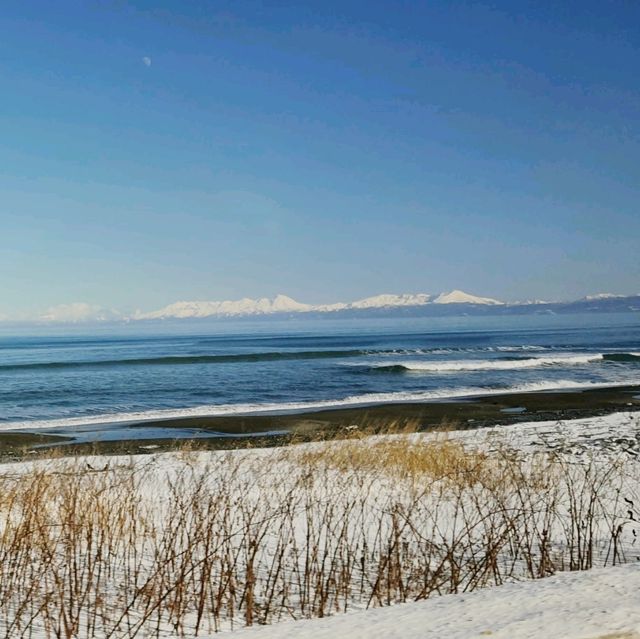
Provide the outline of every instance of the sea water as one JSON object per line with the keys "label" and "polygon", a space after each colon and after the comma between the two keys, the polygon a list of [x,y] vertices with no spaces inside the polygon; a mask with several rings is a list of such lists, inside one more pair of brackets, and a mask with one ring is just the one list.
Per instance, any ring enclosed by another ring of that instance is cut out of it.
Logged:
{"label": "sea water", "polygon": [[419,401],[528,390],[557,390],[640,383],[640,313],[613,314],[393,319],[297,319],[258,321],[238,320],[146,325],[136,324],[90,327],[22,329],[0,334],[0,429],[82,428],[140,421],[185,416],[242,414],[302,410],[392,402]]}

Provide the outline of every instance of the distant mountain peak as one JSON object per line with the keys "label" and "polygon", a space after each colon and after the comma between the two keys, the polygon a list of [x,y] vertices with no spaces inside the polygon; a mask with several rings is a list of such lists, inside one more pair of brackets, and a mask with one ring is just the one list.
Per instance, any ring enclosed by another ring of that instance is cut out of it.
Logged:
{"label": "distant mountain peak", "polygon": [[356,309],[393,307],[402,306],[419,306],[429,303],[432,297],[430,294],[383,294],[359,300],[347,305],[347,307]]}
{"label": "distant mountain peak", "polygon": [[156,311],[148,313],[139,313],[133,318],[138,320],[165,319],[201,318],[214,316],[231,317],[236,316],[257,315],[290,312],[304,312],[313,309],[310,305],[300,303],[285,295],[279,294],[274,299],[264,298],[255,299],[245,298],[234,301],[183,301],[174,303]]}
{"label": "distant mountain peak", "polygon": [[583,299],[587,301],[592,301],[612,299],[620,299],[626,297],[623,295],[607,293],[598,293],[600,294],[587,295]]}
{"label": "distant mountain peak", "polygon": [[505,303],[491,298],[474,296],[463,291],[457,289],[447,293],[442,293],[433,300],[433,303],[438,304],[467,304],[490,305],[501,305]]}
{"label": "distant mountain peak", "polygon": [[271,306],[274,311],[278,310],[289,311],[298,311],[303,312],[312,309],[311,305],[301,303],[286,295],[282,294],[278,294],[271,302]]}

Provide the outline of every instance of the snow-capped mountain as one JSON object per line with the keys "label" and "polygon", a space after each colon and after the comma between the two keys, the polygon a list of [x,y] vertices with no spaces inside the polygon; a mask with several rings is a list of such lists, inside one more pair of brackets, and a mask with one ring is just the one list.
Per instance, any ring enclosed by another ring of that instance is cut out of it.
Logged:
{"label": "snow-capped mountain", "polygon": [[222,317],[265,315],[279,313],[329,313],[341,311],[383,309],[424,306],[432,303],[450,304],[494,305],[503,303],[496,300],[474,296],[457,290],[446,294],[441,294],[434,299],[433,295],[421,293],[417,294],[384,294],[363,299],[348,303],[339,303],[320,305],[311,305],[298,302],[290,297],[281,294],[272,299],[266,298],[255,299],[245,298],[235,301],[183,301],[174,303],[156,311],[146,313],[138,312],[131,318],[138,320],[202,318],[215,316]]}
{"label": "snow-capped mountain", "polygon": [[347,310],[357,310],[372,309],[421,306],[429,303],[433,296],[426,294],[382,294],[375,296],[366,298],[349,303],[337,303],[314,306],[310,309],[316,312],[333,312]]}
{"label": "snow-capped mountain", "polygon": [[474,296],[459,290],[454,290],[450,292],[438,295],[432,302],[436,304],[467,304],[490,305],[500,305],[504,304],[503,302],[490,298]]}
{"label": "snow-capped mountain", "polygon": [[255,299],[245,298],[235,301],[183,301],[174,303],[156,311],[148,313],[136,313],[132,319],[140,320],[179,318],[177,319],[192,318],[201,318],[215,316],[238,316],[280,313],[303,312],[312,310],[312,306],[300,303],[285,295],[277,295],[274,299],[264,298]]}
{"label": "snow-capped mountain", "polygon": [[598,293],[600,294],[588,295],[583,300],[589,301],[593,301],[613,299],[618,299],[626,297],[623,295],[607,293]]}
{"label": "snow-capped mountain", "polygon": [[472,315],[548,314],[586,312],[640,312],[640,295],[628,295],[600,294],[588,296],[576,301],[560,302],[533,300],[505,303],[492,298],[476,296],[460,290],[432,295],[424,293],[408,294],[383,294],[349,302],[315,305],[299,302],[281,293],[273,298],[243,299],[232,301],[180,301],[151,312],[138,311],[132,315],[125,315],[114,310],[85,303],[64,304],[50,308],[36,318],[12,318],[0,315],[0,322],[74,323],[182,320],[209,318],[278,317],[295,315],[310,317],[406,317]]}
{"label": "snow-capped mountain", "polygon": [[346,306],[350,308],[358,309],[375,308],[395,307],[402,306],[419,306],[427,304],[431,301],[432,296],[427,294],[402,294],[400,295],[386,294],[381,295],[375,296],[356,301]]}

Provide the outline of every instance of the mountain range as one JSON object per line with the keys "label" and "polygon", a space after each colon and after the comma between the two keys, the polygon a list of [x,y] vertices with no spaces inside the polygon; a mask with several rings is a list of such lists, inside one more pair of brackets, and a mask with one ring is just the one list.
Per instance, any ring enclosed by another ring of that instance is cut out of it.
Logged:
{"label": "mountain range", "polygon": [[[323,318],[421,316],[487,315],[589,312],[617,312],[640,311],[640,295],[624,296],[604,293],[585,297],[579,300],[564,302],[552,302],[537,300],[518,302],[504,302],[493,298],[477,296],[458,290],[437,294],[418,293],[414,294],[383,294],[351,302],[315,305],[299,302],[281,293],[273,298],[243,299],[232,301],[179,301],[152,312],[137,311],[128,315],[115,310],[82,302],[53,306],[36,318],[21,320],[36,323],[141,322],[174,321],[225,318],[262,318],[305,317]],[[0,315],[0,324],[16,320]]]}
{"label": "mountain range", "polygon": [[347,303],[316,305],[302,303],[282,294],[273,298],[243,299],[235,301],[184,301],[176,302],[156,311],[144,313],[138,312],[127,319],[139,321],[182,319],[196,319],[218,317],[238,317],[295,315],[333,317],[352,317],[411,315],[508,314],[553,313],[591,311],[598,312],[633,311],[640,310],[640,295],[624,296],[609,294],[592,295],[573,302],[547,302],[539,300],[513,303],[506,303],[492,298],[476,296],[459,290],[434,295],[425,293],[411,294],[383,294]]}
{"label": "mountain range", "polygon": [[479,297],[456,290],[448,293],[435,296],[427,294],[384,294],[348,303],[337,303],[325,305],[313,305],[301,303],[281,293],[272,299],[266,298],[253,299],[245,298],[235,301],[182,301],[171,304],[159,310],[147,313],[137,313],[131,318],[137,320],[180,319],[219,316],[225,317],[290,313],[336,313],[348,311],[371,309],[389,309],[401,307],[417,307],[434,304],[503,305],[500,301],[489,298]]}

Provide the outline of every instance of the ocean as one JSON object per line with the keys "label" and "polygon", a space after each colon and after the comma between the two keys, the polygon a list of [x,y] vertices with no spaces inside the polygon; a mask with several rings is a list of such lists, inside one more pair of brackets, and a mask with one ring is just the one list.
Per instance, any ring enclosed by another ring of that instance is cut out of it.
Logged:
{"label": "ocean", "polygon": [[72,429],[85,426],[176,417],[309,410],[321,408],[460,397],[517,391],[567,389],[640,383],[640,314],[636,313],[609,314],[393,319],[226,321],[148,326],[134,324],[95,328],[77,327],[54,333],[49,329],[0,335],[0,429]]}

